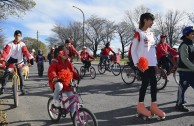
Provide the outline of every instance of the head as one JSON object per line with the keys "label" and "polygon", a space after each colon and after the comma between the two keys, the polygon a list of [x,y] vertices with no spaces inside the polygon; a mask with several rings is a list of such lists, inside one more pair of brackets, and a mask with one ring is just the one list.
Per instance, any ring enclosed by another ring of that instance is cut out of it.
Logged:
{"label": "head", "polygon": [[84,53],[85,51],[86,53],[87,48],[85,45],[82,49]]}
{"label": "head", "polygon": [[42,55],[42,50],[39,49],[38,52],[39,55]]}
{"label": "head", "polygon": [[71,46],[71,43],[69,39],[66,39],[65,43],[65,47],[68,48]]}
{"label": "head", "polygon": [[166,42],[166,40],[167,36],[163,34],[160,36],[160,42]]}
{"label": "head", "polygon": [[140,16],[139,27],[141,30],[143,27],[147,28],[151,28],[153,24],[154,19],[155,19],[153,14],[149,13],[145,13]]}
{"label": "head", "polygon": [[182,39],[186,38],[192,40],[194,40],[194,31],[193,26],[188,26],[184,28],[182,32],[183,36],[180,38]]}
{"label": "head", "polygon": [[57,47],[59,48],[55,48],[54,53],[54,58],[57,58],[59,51],[63,50],[64,46],[65,45],[61,45],[59,46]]}
{"label": "head", "polygon": [[20,30],[16,30],[14,33],[15,41],[20,41],[22,36],[22,32]]}
{"label": "head", "polygon": [[110,42],[107,42],[105,46],[105,47],[109,47],[110,46]]}

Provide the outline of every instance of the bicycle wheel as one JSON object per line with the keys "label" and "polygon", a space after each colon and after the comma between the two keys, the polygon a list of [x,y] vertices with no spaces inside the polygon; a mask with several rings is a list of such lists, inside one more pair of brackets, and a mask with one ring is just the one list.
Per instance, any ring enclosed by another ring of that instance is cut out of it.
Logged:
{"label": "bicycle wheel", "polygon": [[94,114],[89,110],[85,108],[79,108],[78,112],[78,116],[76,112],[74,113],[73,118],[73,125],[76,126],[98,126],[97,120]]}
{"label": "bicycle wheel", "polygon": [[167,77],[165,70],[161,69],[163,68],[158,68],[157,72],[156,72],[157,86],[157,90],[161,90],[165,88],[167,84],[167,80],[168,82]]}
{"label": "bicycle wheel", "polygon": [[116,76],[120,75],[121,71],[121,67],[120,64],[115,62],[115,64],[114,62],[111,66],[111,69],[112,73]]}
{"label": "bicycle wheel", "polygon": [[54,108],[53,97],[50,97],[48,101],[47,106],[48,113],[52,121],[56,123],[57,122],[59,121],[61,117],[61,113],[59,109],[55,107]]}
{"label": "bicycle wheel", "polygon": [[91,66],[90,69],[90,75],[93,80],[96,76],[96,73],[95,68]]}
{"label": "bicycle wheel", "polygon": [[127,65],[125,65],[122,70],[121,73],[121,77],[125,84],[129,85],[133,83],[135,81],[136,77],[136,71],[134,70],[135,69]]}
{"label": "bicycle wheel", "polygon": [[14,76],[13,79],[13,91],[14,103],[15,107],[18,107],[19,102],[18,93],[18,79],[20,79],[16,76]]}
{"label": "bicycle wheel", "polygon": [[179,73],[176,69],[175,72],[173,74],[174,79],[177,85],[179,85],[180,77],[179,78]]}
{"label": "bicycle wheel", "polygon": [[102,62],[101,66],[99,63],[98,66],[98,70],[100,74],[104,74],[106,69],[105,70],[106,67]]}
{"label": "bicycle wheel", "polygon": [[86,71],[84,67],[85,66],[81,66],[80,71],[80,76],[82,79],[85,75]]}

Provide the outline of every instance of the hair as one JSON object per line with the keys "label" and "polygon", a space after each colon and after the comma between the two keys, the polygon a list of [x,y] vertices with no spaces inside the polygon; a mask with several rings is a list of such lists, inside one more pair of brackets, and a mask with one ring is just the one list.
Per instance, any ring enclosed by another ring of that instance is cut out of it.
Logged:
{"label": "hair", "polygon": [[65,40],[65,44],[68,43],[70,43],[70,41],[71,40],[67,39]]}
{"label": "hair", "polygon": [[54,53],[54,58],[57,58],[59,51],[63,50],[64,46],[65,45],[61,45],[59,46],[57,47],[59,48],[55,48]]}
{"label": "hair", "polygon": [[17,30],[14,32],[14,36],[18,35],[19,34],[23,35],[21,34],[23,33],[19,30]]}
{"label": "hair", "polygon": [[190,31],[188,32],[180,38],[182,40],[186,38],[186,36],[188,36],[194,31]]}
{"label": "hair", "polygon": [[143,28],[144,24],[145,24],[144,19],[148,20],[152,20],[153,21],[155,19],[153,14],[146,12],[148,13],[145,13],[140,16],[139,29]]}
{"label": "hair", "polygon": [[105,47],[109,47],[110,46],[110,42],[106,43]]}

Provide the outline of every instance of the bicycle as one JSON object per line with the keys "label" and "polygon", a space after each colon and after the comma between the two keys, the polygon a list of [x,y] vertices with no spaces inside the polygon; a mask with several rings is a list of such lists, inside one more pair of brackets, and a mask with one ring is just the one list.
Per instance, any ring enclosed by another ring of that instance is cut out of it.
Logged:
{"label": "bicycle", "polygon": [[106,70],[107,71],[111,72],[116,76],[120,75],[121,71],[121,67],[119,63],[114,60],[110,58],[108,58],[108,59],[103,61],[103,63],[99,63],[98,66],[98,70],[100,74],[104,74]]}
{"label": "bicycle", "polygon": [[179,57],[180,56],[176,55],[172,57],[173,65],[170,69],[168,73],[164,68],[162,68],[162,64],[159,66],[166,72],[167,76],[169,76],[172,72],[173,76],[173,77],[177,85],[179,85],[179,79],[180,81],[179,76],[179,74],[177,70],[178,65]]}
{"label": "bicycle", "polygon": [[[11,72],[12,88],[13,92],[14,102],[15,107],[18,107],[19,102],[18,93],[19,88],[20,84],[20,79],[18,73],[18,64],[19,66],[22,62],[23,64],[23,61],[19,63],[14,63],[13,72],[12,74]],[[3,63],[4,61],[7,65],[8,63],[7,62],[3,60]]]}
{"label": "bicycle", "polygon": [[[96,72],[94,67],[92,66],[88,67],[90,68],[85,68],[85,66],[81,66],[80,69],[80,76],[82,79],[85,75],[87,71],[90,72],[90,75],[93,80],[96,76]],[[91,62],[91,61],[90,60],[90,62]]]}
{"label": "bicycle", "polygon": [[[61,105],[60,107],[55,107],[53,103],[53,97],[50,97],[48,101],[47,106],[48,113],[52,121],[56,123],[57,122],[60,120],[61,116],[64,117],[66,117],[67,114],[70,113],[70,109],[74,104],[76,109],[74,113],[72,118],[73,124],[75,126],[83,126],[81,125],[88,126],[98,126],[98,123],[96,118],[94,114],[88,109],[83,107],[83,103],[80,103],[78,94],[77,92],[78,84],[71,81],[71,84],[70,84],[73,89],[74,95],[71,96],[64,100],[63,97],[62,93],[61,91],[59,100]],[[66,108],[65,104],[71,100],[73,99],[73,100]]]}
{"label": "bicycle", "polygon": [[[135,80],[138,79],[136,80],[141,81],[141,77],[140,77],[138,68],[134,66],[129,65],[130,63],[128,62],[126,63],[125,63],[123,68],[121,72],[121,77],[125,84],[129,85],[133,83],[134,83]],[[157,86],[157,90],[161,90],[165,88],[167,84],[167,77],[166,73],[163,69],[159,67],[156,71]]]}

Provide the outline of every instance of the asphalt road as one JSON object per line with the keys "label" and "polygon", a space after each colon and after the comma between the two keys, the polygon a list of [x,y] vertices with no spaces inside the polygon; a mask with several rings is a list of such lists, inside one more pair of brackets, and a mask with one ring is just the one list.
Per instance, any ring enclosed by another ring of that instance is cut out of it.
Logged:
{"label": "asphalt road", "polygon": [[[124,84],[122,81],[121,76],[115,76],[111,73],[107,72],[103,75],[97,75],[95,79],[90,79],[90,77],[86,77],[80,82],[81,96],[84,102],[84,106],[89,109],[94,113],[98,120],[99,126],[131,126],[129,125],[138,126],[140,125],[145,126],[189,126],[194,125],[194,119],[193,121],[194,113],[194,93],[192,88],[189,88],[186,93],[187,106],[191,109],[191,112],[185,113],[181,112],[177,112],[174,108],[177,95],[177,86],[171,75],[169,78],[169,81],[166,88],[158,93],[158,103],[160,108],[165,111],[167,115],[165,120],[159,121],[155,118],[150,119],[145,121],[141,118],[136,118],[136,105],[138,101],[138,93],[140,86],[140,82],[137,81],[133,84],[129,86]],[[5,111],[7,116],[6,121],[8,122],[8,126],[68,126],[72,126],[72,123],[70,119],[69,115],[65,118],[61,118],[58,124],[54,124],[50,119],[47,110],[47,103],[50,96],[52,96],[52,93],[47,83],[47,74],[48,62],[45,62],[45,69],[43,78],[38,77],[36,65],[30,68],[30,74],[29,79],[25,82],[25,86],[29,93],[28,95],[19,97],[19,106],[16,108],[14,108],[11,88],[11,83],[9,83],[5,94],[0,95],[0,110],[4,112]],[[150,106],[150,92],[148,89],[145,101],[146,106]],[[79,68],[81,64],[75,64],[76,67]]]}

